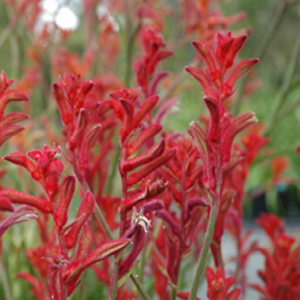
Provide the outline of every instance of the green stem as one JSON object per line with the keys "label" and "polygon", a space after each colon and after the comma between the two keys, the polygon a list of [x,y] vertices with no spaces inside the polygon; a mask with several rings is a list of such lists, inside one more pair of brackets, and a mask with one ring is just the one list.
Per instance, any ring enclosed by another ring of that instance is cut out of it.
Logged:
{"label": "green stem", "polygon": [[[144,269],[146,264],[147,258],[147,247],[143,247],[145,248],[142,250],[140,266],[139,275],[140,281],[143,285],[144,279]],[[146,245],[148,245],[149,239],[147,235]]]}
{"label": "green stem", "polygon": [[196,274],[192,284],[192,288],[190,293],[189,300],[195,300],[196,298],[198,289],[204,275],[210,246],[212,241],[215,225],[218,212],[221,193],[222,180],[223,174],[221,167],[221,156],[219,153],[216,171],[216,187],[215,194],[213,198],[213,206],[211,210],[207,227],[205,235],[203,247],[201,252],[197,266]]}
{"label": "green stem", "polygon": [[95,213],[106,234],[109,239],[112,240],[113,240],[113,236],[107,223],[102,211],[97,203],[96,202],[95,209]]}
{"label": "green stem", "polygon": [[273,109],[272,109],[268,128],[265,133],[267,135],[270,131],[273,126],[282,106],[287,94],[288,94],[289,88],[293,78],[293,75],[295,71],[299,57],[300,53],[300,34],[298,34],[297,39],[295,43],[292,55],[289,64],[287,71],[285,75],[283,83],[278,97],[273,105]]}
{"label": "green stem", "polygon": [[111,300],[115,300],[117,295],[118,286],[117,286],[119,270],[119,263],[117,258],[115,261],[115,262],[113,274],[113,279],[112,277],[110,289],[109,291],[110,295],[109,299]]}
{"label": "green stem", "polygon": [[132,275],[131,273],[130,277],[133,282],[138,290],[140,294],[143,298],[145,300],[151,300],[150,296],[147,293],[144,289],[140,282],[133,273]]}
{"label": "green stem", "polygon": [[177,290],[177,285],[173,285],[171,289],[171,300],[176,300]]}
{"label": "green stem", "polygon": [[11,35],[14,28],[15,27],[8,27],[8,26],[1,32],[0,39],[0,49],[6,41]]}
{"label": "green stem", "polygon": [[290,5],[287,1],[281,1],[278,9],[271,22],[271,25],[267,27],[267,31],[266,31],[258,48],[256,54],[259,58],[263,58],[265,55],[270,46],[271,42],[274,38],[282,21],[285,14]]}
{"label": "green stem", "polygon": [[9,282],[5,266],[4,262],[1,255],[0,256],[0,271],[2,279],[3,288],[4,290],[5,299],[8,300],[13,300],[12,295],[10,288]]}
{"label": "green stem", "polygon": [[275,118],[272,126],[269,130],[269,132],[276,126],[287,116],[291,113],[295,111],[295,110],[300,104],[300,99],[299,99],[293,103],[288,107],[286,108],[282,114],[281,114],[276,118]]}
{"label": "green stem", "polygon": [[[102,227],[105,232],[107,237],[111,240],[113,239],[113,236],[111,231],[107,223],[102,211],[97,202],[95,202],[94,211],[94,212]],[[77,165],[77,162],[74,154],[70,154],[73,158],[71,162],[73,169],[74,172],[81,186],[85,193],[87,192],[91,192],[87,182],[86,181],[83,177]]]}
{"label": "green stem", "polygon": [[86,298],[86,285],[85,285],[87,274],[85,271],[81,276],[80,283],[78,290],[77,297],[78,300],[85,300]]}
{"label": "green stem", "polygon": [[[275,35],[276,34],[285,14],[285,13],[290,5],[295,4],[293,3],[289,3],[286,1],[281,1],[281,2],[280,6],[272,20],[271,25],[267,26],[267,30],[264,35],[259,46],[257,51],[254,56],[257,57],[262,60],[270,46],[273,39]],[[246,75],[245,75],[241,81],[240,88],[239,86],[238,94],[233,110],[235,115],[239,114],[241,103],[242,98],[245,88],[246,84],[250,76],[251,72],[251,71]]]}
{"label": "green stem", "polygon": [[129,87],[130,85],[131,78],[132,72],[132,62],[134,45],[134,41],[140,29],[142,23],[140,22],[139,22],[131,33],[127,44],[126,53],[126,68],[125,72],[124,83],[125,87]]}

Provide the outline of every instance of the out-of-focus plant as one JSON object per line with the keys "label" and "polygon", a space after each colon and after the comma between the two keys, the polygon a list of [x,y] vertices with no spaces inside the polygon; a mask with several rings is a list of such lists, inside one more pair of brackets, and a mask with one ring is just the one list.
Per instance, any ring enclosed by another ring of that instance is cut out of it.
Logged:
{"label": "out-of-focus plant", "polygon": [[[266,214],[257,221],[270,236],[274,249],[274,254],[254,242],[249,244],[250,232],[244,233],[242,224],[245,189],[251,166],[260,152],[271,140],[264,136],[278,116],[291,81],[300,46],[296,43],[285,82],[273,110],[269,127],[258,124],[254,112],[246,112],[236,115],[244,101],[259,85],[251,69],[259,62],[257,58],[239,60],[238,55],[245,43],[250,29],[230,31],[229,25],[236,25],[246,18],[245,11],[224,17],[217,1],[179,0],[178,8],[162,1],[83,1],[81,30],[85,32],[80,51],[75,52],[68,47],[78,32],[62,28],[58,17],[68,4],[59,2],[49,23],[43,23],[42,1],[6,1],[1,4],[7,11],[7,27],[0,37],[0,48],[10,38],[14,75],[17,79],[15,90],[7,89],[12,83],[3,72],[0,76],[0,145],[3,150],[3,159],[11,164],[2,164],[14,178],[9,183],[3,176],[6,170],[1,171],[0,208],[0,263],[5,300],[18,299],[21,288],[25,297],[43,300],[87,299],[91,296],[111,300],[122,299],[199,300],[198,289],[204,280],[207,284],[207,297],[211,300],[242,300],[250,286],[246,274],[247,261],[253,252],[260,251],[266,258],[266,270],[260,271],[262,285],[251,285],[266,299],[281,299],[283,294],[295,300],[299,296],[298,273],[293,268],[299,258],[298,248],[292,249],[295,240],[285,234],[280,219]],[[169,116],[177,112],[180,101],[188,97],[201,98],[198,88],[183,82],[188,72],[200,85],[203,96],[201,116],[191,123],[187,132],[178,132],[165,126]],[[17,271],[10,269],[9,258],[16,253],[9,253],[6,245],[15,238],[14,228],[26,231],[28,227],[16,224],[34,219],[34,241],[25,239],[19,252],[26,261]],[[226,230],[232,235],[236,250],[234,274],[226,272],[227,261],[222,256],[222,238]],[[282,173],[288,165],[286,158],[265,150],[273,170],[272,187],[282,179]],[[192,43],[197,52],[185,69],[177,55],[187,43]],[[3,114],[8,102],[25,101],[24,110],[27,114],[15,111]],[[175,63],[183,70],[178,74],[168,74],[168,62]],[[172,35],[162,34],[178,11]],[[235,93],[240,77],[245,77],[240,94]],[[27,130],[20,134],[24,127],[16,124],[29,118]],[[273,279],[276,273],[283,273],[279,280]],[[11,137],[9,146],[1,145]],[[210,254],[214,260],[208,267]],[[94,292],[89,292],[91,285],[92,281]],[[21,286],[21,279],[28,284]]]}

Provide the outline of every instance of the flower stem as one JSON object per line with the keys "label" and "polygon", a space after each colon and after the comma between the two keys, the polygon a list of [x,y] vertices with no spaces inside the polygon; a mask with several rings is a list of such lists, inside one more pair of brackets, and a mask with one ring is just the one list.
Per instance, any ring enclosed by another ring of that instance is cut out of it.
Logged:
{"label": "flower stem", "polygon": [[85,284],[87,280],[87,273],[85,272],[81,275],[80,284],[78,289],[77,298],[79,300],[85,300],[86,298],[86,286]]}
{"label": "flower stem", "polygon": [[[262,60],[270,46],[272,41],[276,34],[285,14],[285,13],[290,5],[294,4],[295,3],[290,3],[286,1],[281,1],[280,7],[279,8],[276,13],[271,22],[271,25],[267,27],[268,29],[265,33],[260,44],[256,53],[255,56]],[[252,72],[251,71],[246,75],[245,75],[241,81],[241,82],[240,86],[238,90],[238,94],[233,110],[235,115],[239,114],[243,94],[245,89],[246,84]]]}
{"label": "flower stem", "polygon": [[130,85],[132,70],[132,61],[134,45],[134,41],[139,31],[141,26],[141,22],[139,22],[136,26],[131,33],[129,37],[129,40],[127,44],[126,53],[126,68],[125,72],[124,83],[125,87],[129,87]]}
{"label": "flower stem", "polygon": [[[107,223],[102,211],[97,202],[96,201],[94,208],[94,212],[104,231],[107,237],[111,240],[113,239],[113,236],[111,231]],[[82,175],[77,165],[77,162],[74,155],[72,155],[72,159],[71,164],[72,164],[73,170],[84,192],[91,192],[90,188],[89,188],[88,184],[85,179]]]}
{"label": "flower stem", "polygon": [[297,39],[294,46],[293,52],[290,59],[289,65],[284,78],[284,82],[283,83],[278,97],[276,101],[273,106],[273,108],[271,112],[270,120],[268,128],[265,133],[267,135],[271,130],[281,109],[283,103],[289,91],[290,85],[292,81],[295,70],[297,66],[297,62],[299,58],[300,54],[300,34],[298,34]]}
{"label": "flower stem", "polygon": [[131,274],[130,277],[133,282],[138,290],[140,294],[143,298],[145,300],[151,300],[150,296],[147,293],[144,289],[140,282],[134,274]]}
{"label": "flower stem", "polygon": [[5,297],[6,300],[13,300],[12,295],[10,288],[9,282],[5,267],[4,262],[1,255],[0,256],[0,271],[2,279],[3,288]]}
{"label": "flower stem", "polygon": [[213,198],[213,205],[211,210],[207,227],[205,235],[203,247],[201,252],[197,266],[196,274],[192,284],[192,288],[190,293],[189,300],[195,300],[196,298],[198,289],[204,275],[205,268],[209,251],[210,245],[212,241],[214,230],[218,212],[221,193],[221,190],[223,174],[221,167],[221,156],[219,153],[216,171],[216,185],[215,194]]}
{"label": "flower stem", "polygon": [[299,98],[284,110],[283,113],[282,113],[275,118],[273,124],[272,123],[272,127],[269,128],[269,132],[274,129],[274,127],[278,125],[281,121],[291,113],[295,111],[295,110],[300,104],[300,98]]}
{"label": "flower stem", "polygon": [[177,290],[177,285],[172,285],[171,292],[171,300],[176,300]]}
{"label": "flower stem", "polygon": [[115,300],[117,295],[118,286],[117,286],[119,270],[119,263],[117,258],[115,261],[115,263],[113,273],[110,284],[109,291],[109,299],[111,300]]}

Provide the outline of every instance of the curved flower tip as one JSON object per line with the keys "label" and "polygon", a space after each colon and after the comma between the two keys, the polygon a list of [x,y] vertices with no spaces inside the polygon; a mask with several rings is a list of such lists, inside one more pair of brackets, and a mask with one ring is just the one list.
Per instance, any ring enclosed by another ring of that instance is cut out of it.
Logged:
{"label": "curved flower tip", "polygon": [[5,219],[0,225],[0,239],[1,237],[7,229],[15,224],[27,221],[32,219],[36,219],[38,218],[37,214],[33,211],[34,210],[26,205],[21,205],[12,212],[10,216]]}
{"label": "curved flower tip", "polygon": [[0,196],[0,212],[1,210],[4,211],[9,211],[13,212],[14,210],[14,208],[11,202],[8,198],[4,196]]}
{"label": "curved flower tip", "polygon": [[[188,300],[189,298],[190,293],[188,292],[178,292],[177,295],[177,297],[184,300]],[[202,300],[198,297],[196,297],[196,300]]]}

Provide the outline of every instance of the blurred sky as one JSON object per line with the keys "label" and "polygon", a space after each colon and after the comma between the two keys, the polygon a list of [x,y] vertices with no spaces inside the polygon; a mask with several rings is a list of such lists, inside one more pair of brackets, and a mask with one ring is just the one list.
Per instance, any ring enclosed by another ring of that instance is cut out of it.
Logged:
{"label": "blurred sky", "polygon": [[62,0],[42,0],[41,4],[43,11],[36,29],[37,31],[42,28],[44,23],[51,23],[55,22],[58,26],[64,29],[74,30],[78,27],[79,23],[79,19],[78,14],[81,7],[81,1],[75,0],[66,1]]}

